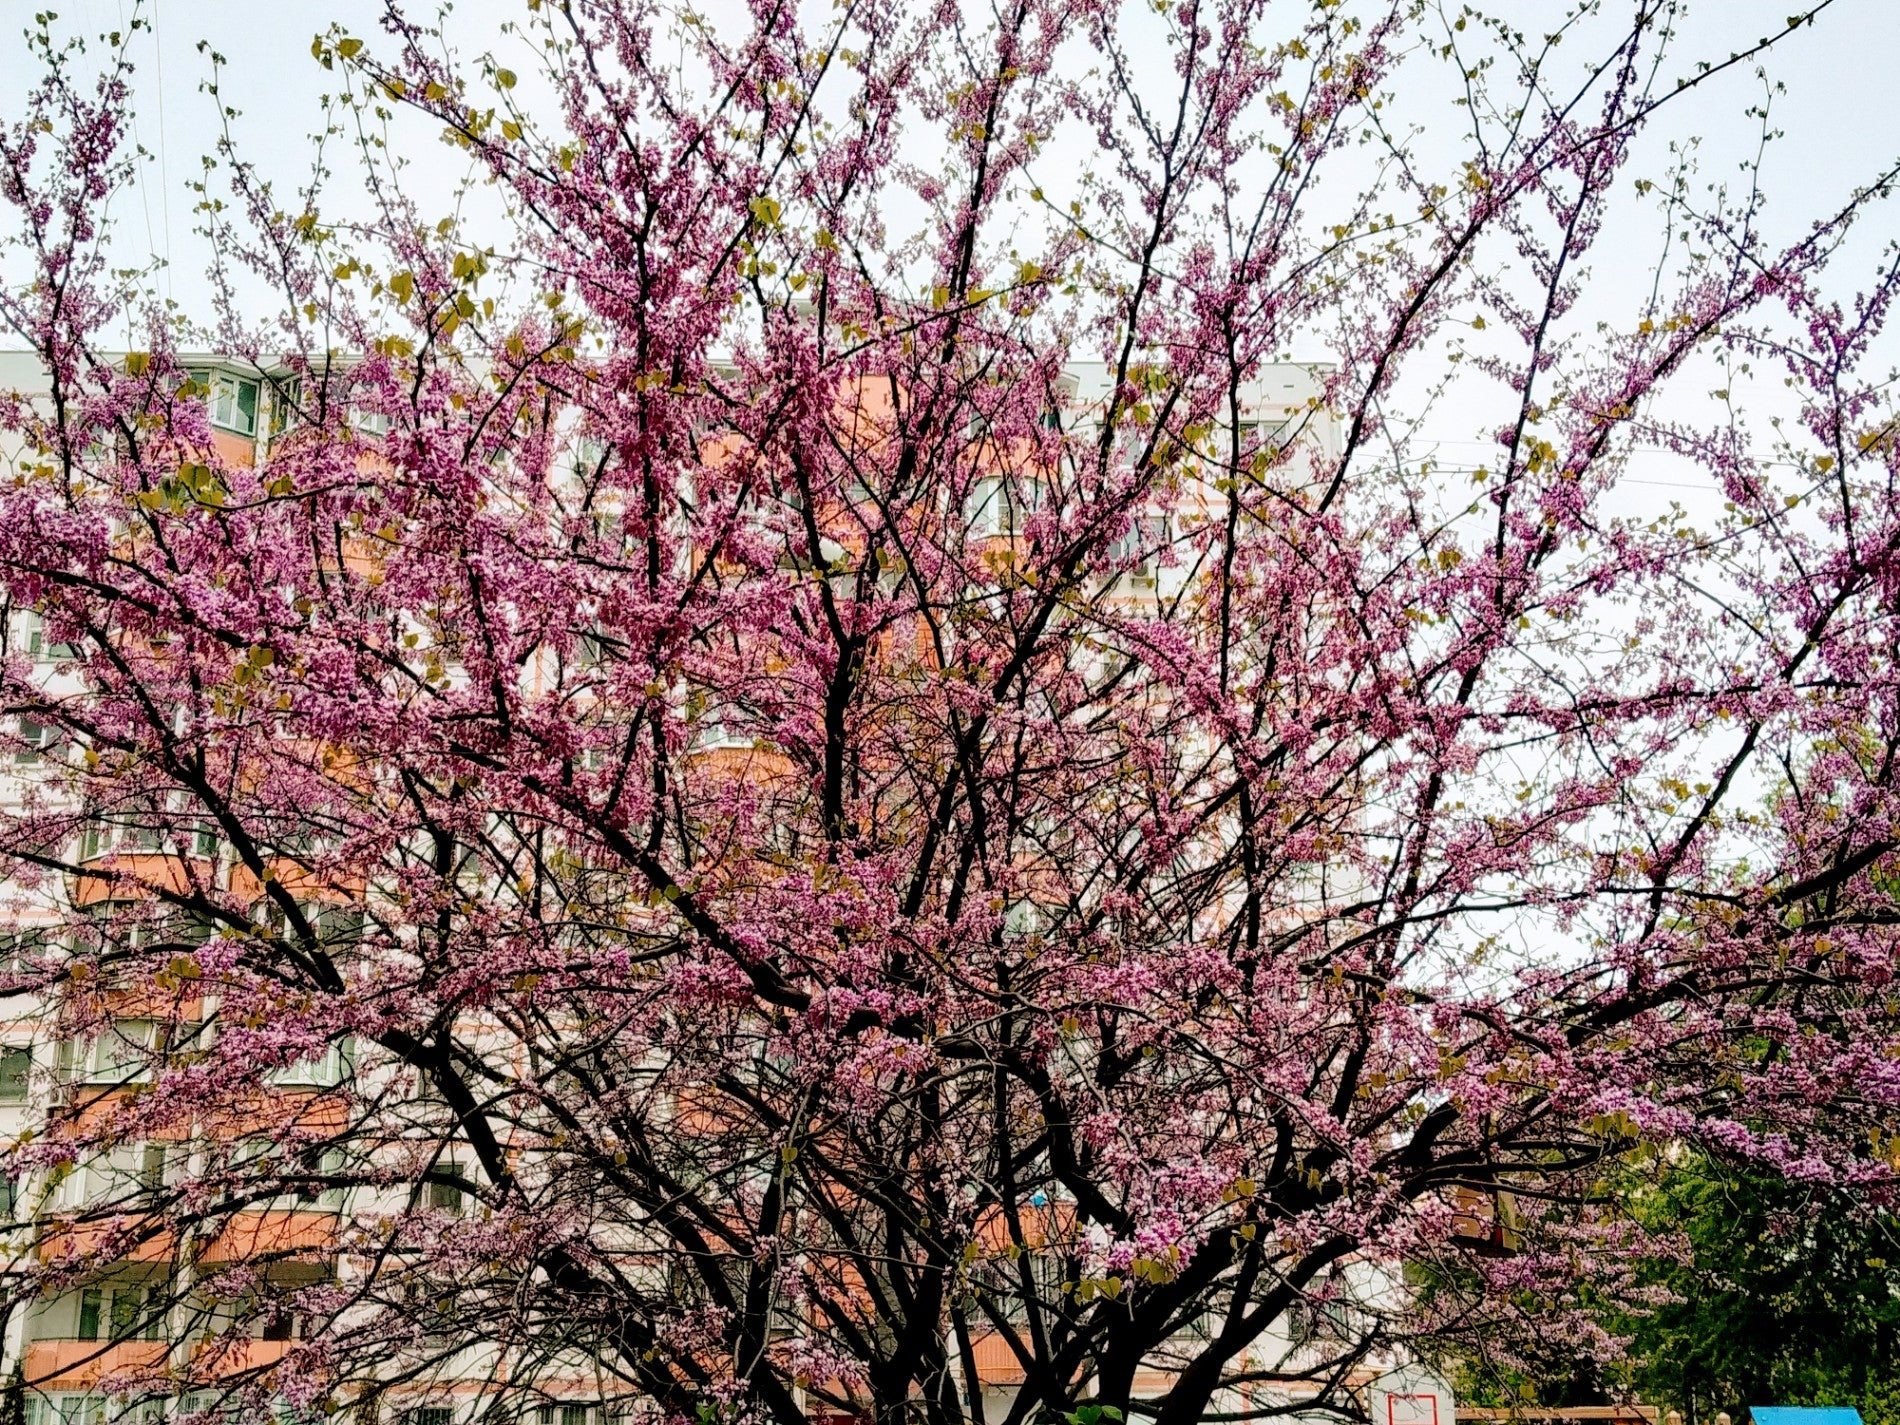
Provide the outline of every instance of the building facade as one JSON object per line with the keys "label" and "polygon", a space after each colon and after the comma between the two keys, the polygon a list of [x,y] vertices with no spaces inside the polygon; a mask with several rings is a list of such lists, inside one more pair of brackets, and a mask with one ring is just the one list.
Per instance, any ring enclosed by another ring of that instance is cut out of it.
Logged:
{"label": "building facade", "polygon": [[[428,848],[392,844],[380,864],[334,854],[367,834],[322,803],[273,809],[269,842],[239,847],[213,817],[128,775],[122,793],[97,791],[83,712],[97,696],[102,640],[50,621],[23,585],[7,600],[5,657],[12,678],[29,680],[38,698],[11,710],[0,791],[7,818],[48,828],[47,853],[0,891],[12,973],[0,1017],[0,1142],[8,1148],[1,1188],[9,1291],[0,1364],[10,1409],[35,1425],[169,1419],[199,1411],[241,1418],[309,1408],[298,1383],[333,1341],[381,1364],[382,1380],[325,1403],[363,1420],[448,1425],[487,1420],[596,1425],[652,1412],[636,1383],[602,1370],[584,1332],[566,1338],[519,1303],[472,1318],[428,1275],[463,1253],[478,1274],[482,1237],[504,1229],[482,1190],[481,1149],[456,1126],[469,1118],[405,1065],[346,1031],[268,1047],[272,1065],[245,1095],[166,1103],[195,1066],[252,1050],[255,1007],[226,994],[215,971],[220,946],[246,934],[329,946],[348,974],[363,925],[413,893],[403,868]],[[155,490],[153,500],[202,498],[195,470],[259,470],[309,436],[306,378],[202,353],[184,360],[209,426],[209,448],[178,454],[180,493]],[[1226,497],[1216,483],[1189,478],[1168,507],[1136,510],[1095,579],[1098,593],[1134,615],[1191,596],[1196,573],[1189,528],[1218,517]],[[707,818],[756,816],[794,769],[754,717],[698,706],[685,688],[662,692],[691,710],[691,737],[676,750],[681,778],[706,797]],[[1290,1313],[1250,1347],[1265,1379],[1310,1359],[1315,1376],[1359,1332],[1351,1313],[1401,1310],[1403,1290],[1387,1270],[1350,1270],[1344,1287]],[[1242,443],[1261,463],[1322,459],[1337,438],[1323,410],[1324,371],[1269,367],[1246,395]],[[940,513],[982,557],[1005,563],[1048,499],[1044,484],[1005,459],[971,480],[957,507]],[[1026,1371],[1023,1317],[969,1328],[953,1357],[954,1393],[991,1422],[1007,1420]],[[466,674],[424,609],[385,609],[421,676],[446,688]],[[517,1025],[475,1013],[455,1022],[455,1041],[519,1077],[535,1073]],[[1085,423],[1107,398],[1108,372],[1079,365],[1064,373],[1055,420]],[[978,1259],[1061,1237],[1064,1204],[1041,1203],[1024,1245],[996,1218],[980,1226]],[[368,405],[338,423],[362,467],[373,470],[392,417]],[[557,687],[569,667],[602,659],[603,634],[524,664],[521,677]],[[336,573],[382,583],[373,533],[355,530],[330,553]],[[494,860],[522,842],[518,827],[471,831],[503,849],[465,874],[470,900],[496,895]],[[605,453],[575,428],[548,478],[581,482]],[[1265,1384],[1221,1399],[1221,1410],[1286,1409],[1301,1387]],[[1022,867],[1007,933],[1030,933],[1040,916],[1035,867]],[[375,770],[337,772],[317,745],[285,744],[283,756],[322,767],[332,786],[368,788]],[[725,1131],[713,1112],[679,1101],[668,1110],[682,1139]],[[0,386],[30,392],[44,381],[27,357],[0,360]],[[818,535],[818,561],[848,555],[855,536],[842,521]],[[1319,858],[1307,892],[1318,905],[1348,890]],[[1160,1358],[1135,1371],[1137,1396],[1164,1391],[1172,1368]],[[1389,1353],[1353,1361],[1352,1380],[1367,1387],[1396,1363]],[[810,1418],[840,1418],[828,1380],[811,1380]],[[244,910],[254,931],[188,910],[195,901]],[[547,1128],[523,1117],[507,1155]],[[638,928],[645,903],[602,909]],[[711,442],[706,460],[736,459],[730,443]],[[529,915],[518,899],[496,915]]]}

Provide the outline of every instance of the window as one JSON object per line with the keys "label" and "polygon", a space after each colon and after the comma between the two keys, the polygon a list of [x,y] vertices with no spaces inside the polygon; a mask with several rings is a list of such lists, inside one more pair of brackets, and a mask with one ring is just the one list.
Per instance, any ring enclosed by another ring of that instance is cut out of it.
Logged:
{"label": "window", "polygon": [[[453,1182],[433,1180],[427,1184],[426,1201],[429,1209],[460,1218],[464,1208],[464,1194],[461,1188]],[[441,1173],[452,1176],[458,1174],[458,1168],[453,1163],[443,1163],[439,1169]]]}
{"label": "window", "polygon": [[622,647],[621,641],[609,635],[591,631],[582,633],[578,641],[574,666],[582,668],[599,668],[612,661]]}
{"label": "window", "polygon": [[[356,945],[363,937],[364,915],[359,907],[328,905],[300,900],[298,907],[305,921],[322,944],[334,951]],[[254,921],[279,936],[287,936],[289,922],[281,907],[275,901],[259,901],[253,909]],[[322,853],[286,850],[281,853],[286,857],[299,860]]]}
{"label": "window", "polygon": [[269,434],[275,437],[283,434],[301,422],[301,410],[303,387],[301,377],[274,379],[269,396]]}
{"label": "window", "polygon": [[145,1193],[160,1193],[166,1185],[166,1166],[167,1152],[165,1144],[158,1142],[148,1142],[141,1148],[137,1177],[138,1186]]}
{"label": "window", "polygon": [[991,475],[974,481],[965,503],[965,517],[969,536],[973,538],[999,537],[1020,531],[1029,518],[1043,503],[1044,488],[1041,480],[1027,477],[1014,481]]}
{"label": "window", "polygon": [[694,745],[697,750],[708,750],[718,748],[750,748],[755,744],[718,716],[707,715],[701,717],[696,724]]}
{"label": "window", "polygon": [[121,1285],[109,1290],[99,1287],[85,1287],[80,1294],[76,1332],[77,1340],[100,1341],[104,1327],[107,1340],[162,1340],[163,1292],[138,1285]]}
{"label": "window", "polygon": [[988,538],[1002,533],[1005,527],[1005,494],[1002,480],[994,478],[984,478],[973,482],[965,504],[965,519],[969,536],[973,538]]}
{"label": "window", "polygon": [[181,855],[208,858],[216,857],[223,841],[216,824],[191,816],[175,798],[162,802],[127,802],[93,813],[82,836],[81,859],[91,860],[106,856],[168,851]]}
{"label": "window", "polygon": [[1044,927],[1044,915],[1032,901],[1025,899],[1016,901],[1009,905],[1003,917],[1003,929],[1006,936],[1017,937],[1033,934]]}
{"label": "window", "polygon": [[117,839],[114,827],[96,822],[89,822],[82,834],[80,860],[89,861],[110,854]]}
{"label": "window", "polygon": [[76,650],[72,644],[51,641],[45,633],[42,618],[37,612],[28,611],[23,615],[25,642],[25,652],[36,661],[42,662],[69,659],[76,656]]}
{"label": "window", "polygon": [[122,1287],[112,1291],[110,1315],[112,1340],[135,1340],[146,1318],[146,1294],[142,1289],[134,1287]]}
{"label": "window", "polygon": [[76,1333],[77,1339],[84,1341],[95,1341],[99,1338],[103,1300],[103,1294],[100,1288],[88,1287],[81,1292]]}
{"label": "window", "polygon": [[403,1425],[453,1425],[453,1413],[450,1407],[413,1407],[403,1413]]}
{"label": "window", "polygon": [[57,730],[51,726],[23,716],[18,723],[18,742],[13,752],[12,761],[19,765],[31,765],[39,763],[43,756],[55,748],[57,740]]}
{"label": "window", "polygon": [[22,1102],[27,1098],[31,1065],[31,1051],[23,1047],[10,1047],[0,1051],[0,1102]]}
{"label": "window", "polygon": [[607,448],[604,443],[594,438],[583,436],[575,444],[572,451],[572,470],[574,475],[583,481],[591,481],[602,468],[607,454]]}
{"label": "window", "polygon": [[1108,547],[1106,557],[1112,571],[1123,572],[1128,588],[1152,591],[1157,586],[1157,553],[1168,543],[1168,523],[1165,516],[1142,516],[1135,519],[1127,532]]}
{"label": "window", "polygon": [[[1243,469],[1258,477],[1279,460],[1288,441],[1292,420],[1264,419],[1246,419],[1241,422],[1238,429]],[[1223,440],[1219,447],[1224,460],[1228,449]]]}
{"label": "window", "polygon": [[308,820],[284,821],[271,828],[261,829],[259,833],[265,846],[279,856],[295,858],[306,863],[316,858],[332,853],[337,845],[337,839],[321,830]]}
{"label": "window", "polygon": [[[264,1341],[284,1342],[310,1339],[321,1324],[305,1314],[291,1310],[283,1299],[255,1303],[259,1308],[258,1337]],[[280,1291],[295,1289],[297,1283],[279,1280],[276,1285]]]}
{"label": "window", "polygon": [[0,978],[32,976],[38,971],[34,960],[46,951],[49,933],[42,928],[0,929]]}
{"label": "window", "polygon": [[124,1083],[141,1082],[149,1077],[148,1057],[156,1040],[157,1023],[144,1019],[117,1020],[101,1031],[86,1055],[82,1070],[87,1083]]}
{"label": "window", "polygon": [[599,553],[609,553],[630,549],[633,543],[622,512],[616,508],[593,508],[586,512],[585,517],[595,551]]}
{"label": "window", "polygon": [[[360,907],[325,905],[316,910],[313,920],[314,927],[323,944],[333,950],[354,946],[363,939],[364,915]],[[350,1045],[346,1042],[339,1048],[345,1057],[345,1073],[349,1067]]]}
{"label": "window", "polygon": [[96,1080],[122,1082],[145,1078],[148,1071],[146,1059],[154,1026],[150,1021],[119,1021],[99,1037],[94,1046],[94,1076]]}
{"label": "window", "polygon": [[164,1400],[149,1399],[129,1405],[122,1399],[111,1399],[104,1395],[69,1393],[43,1394],[38,1391],[29,1391],[25,1403],[25,1425],[163,1425],[167,1418]]}
{"label": "window", "polygon": [[256,434],[260,387],[257,381],[222,373],[214,373],[206,380],[209,390],[208,407],[212,424],[245,435]]}
{"label": "window", "polygon": [[300,1169],[311,1174],[316,1180],[300,1188],[294,1195],[298,1206],[325,1208],[338,1208],[343,1204],[344,1189],[333,1184],[333,1180],[345,1172],[346,1163],[342,1149],[328,1148],[315,1153],[305,1152],[299,1162]]}
{"label": "window", "polygon": [[58,1201],[62,1207],[96,1209],[108,1206],[130,1209],[141,1205],[165,1184],[165,1152],[163,1144],[132,1142],[98,1150],[59,1182]]}
{"label": "window", "polygon": [[350,1071],[351,1057],[350,1047],[345,1041],[335,1041],[316,1054],[270,1070],[266,1076],[267,1082],[279,1086],[333,1087],[341,1083]]}
{"label": "window", "polygon": [[82,837],[81,860],[91,860],[117,854],[133,854],[156,851],[160,848],[161,836],[158,827],[150,822],[114,821],[96,819],[88,822]]}
{"label": "window", "polygon": [[693,750],[702,750],[723,747],[750,747],[754,745],[753,739],[742,732],[741,725],[751,711],[742,705],[730,703],[723,705],[715,702],[709,690],[692,686],[687,690],[683,712],[691,728]]}
{"label": "window", "polygon": [[986,478],[975,483],[972,493],[973,506],[969,511],[970,534],[979,537],[997,537],[1007,533],[1011,525],[1008,492],[1004,481],[996,478]]}
{"label": "window", "polygon": [[420,1282],[410,1281],[402,1287],[401,1300],[409,1321],[420,1324],[424,1341],[432,1347],[439,1349],[453,1345],[456,1337],[457,1301],[451,1296],[443,1295]]}

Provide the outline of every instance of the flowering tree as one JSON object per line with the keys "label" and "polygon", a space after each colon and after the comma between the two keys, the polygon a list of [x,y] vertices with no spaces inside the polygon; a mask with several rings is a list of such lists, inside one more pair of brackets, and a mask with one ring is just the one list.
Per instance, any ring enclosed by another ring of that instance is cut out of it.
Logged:
{"label": "flowering tree", "polygon": [[[131,1260],[165,1267],[102,1335],[194,1342],[115,1365],[124,1393],[206,1381],[311,1414],[474,1373],[500,1410],[559,1395],[583,1359],[601,1396],[694,1415],[1020,1421],[1088,1401],[1176,1423],[1354,1404],[1352,1370],[1404,1342],[1614,1354],[1574,1303],[1627,1287],[1638,1254],[1677,1249],[1592,1192],[1609,1160],[1663,1143],[1823,1184],[1891,1185],[1900,1080],[1893,983],[1900,523],[1890,389],[1873,369],[1897,271],[1852,240],[1884,177],[1776,246],[1754,197],[1697,199],[1684,174],[1629,188],[1678,106],[1749,71],[1782,34],[1711,66],[1676,52],[1668,0],[1585,7],[1543,40],[1424,4],[1257,4],[754,7],[727,23],[635,0],[530,1],[509,41],[542,65],[466,62],[399,8],[375,41],[328,31],[314,45],[362,142],[368,221],[317,181],[289,198],[228,149],[204,218],[219,253],[217,319],[191,334],[154,309],[139,353],[104,350],[126,294],[100,246],[106,200],[127,181],[126,72],[41,40],[45,75],[3,143],[16,253],[34,266],[3,307],[51,377],[4,412],[22,459],[0,494],[0,577],[11,611],[0,693],[21,788],[0,820],[18,999],[61,1044],[48,1123],[8,1159],[39,1235],[9,1281],[22,1308]],[[419,211],[400,163],[419,115],[502,200],[489,229]],[[1787,419],[1768,432],[1670,396],[1684,382],[1742,390],[1757,365],[1793,383]],[[1715,495],[1705,512],[1632,513],[1635,451],[1668,451]],[[1607,283],[1603,233],[1652,216],[1674,241],[1633,296]],[[1411,134],[1404,99],[1449,83],[1462,133]],[[1428,442],[1449,427],[1493,442],[1480,470],[1450,467]],[[1329,365],[1286,367],[1293,344],[1325,344]]]}

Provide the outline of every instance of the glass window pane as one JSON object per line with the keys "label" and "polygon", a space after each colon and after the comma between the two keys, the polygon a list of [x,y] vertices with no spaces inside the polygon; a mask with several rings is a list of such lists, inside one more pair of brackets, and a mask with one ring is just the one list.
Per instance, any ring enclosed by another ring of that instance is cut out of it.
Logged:
{"label": "glass window pane", "polygon": [[13,761],[17,764],[30,765],[38,762],[42,754],[52,741],[52,730],[46,725],[27,718],[21,718],[18,727],[19,745],[13,753]]}
{"label": "glass window pane", "polygon": [[145,1055],[153,1041],[153,1021],[129,1019],[115,1022],[101,1034],[95,1045],[94,1058],[96,1080],[120,1082],[143,1078],[147,1070]]}
{"label": "glass window pane", "polygon": [[71,644],[51,642],[46,636],[42,618],[37,612],[28,611],[23,615],[26,653],[37,661],[49,661],[73,658],[75,650]]}
{"label": "glass window pane", "polygon": [[143,1293],[137,1288],[122,1287],[114,1290],[111,1296],[111,1338],[115,1340],[129,1339],[133,1336],[135,1326],[139,1319]]}
{"label": "glass window pane", "polygon": [[30,1051],[24,1048],[9,1048],[0,1052],[0,1101],[21,1102],[27,1097],[31,1058]]}

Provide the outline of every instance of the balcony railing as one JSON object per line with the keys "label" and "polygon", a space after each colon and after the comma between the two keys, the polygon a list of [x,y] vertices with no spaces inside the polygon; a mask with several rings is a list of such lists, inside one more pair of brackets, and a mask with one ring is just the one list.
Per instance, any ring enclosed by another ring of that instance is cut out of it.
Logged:
{"label": "balcony railing", "polygon": [[161,1372],[167,1365],[171,1348],[166,1341],[123,1341],[118,1343],[67,1339],[33,1341],[27,1345],[23,1364],[26,1384],[41,1390],[83,1390],[108,1377],[141,1376]]}

